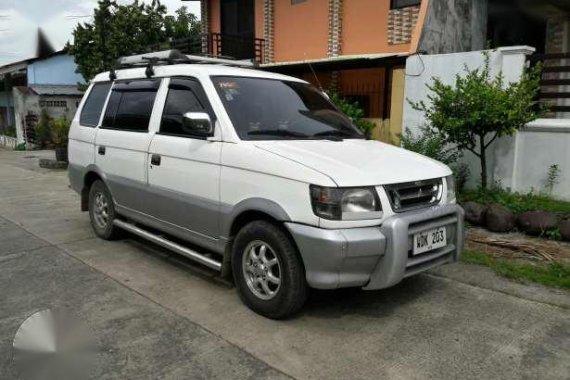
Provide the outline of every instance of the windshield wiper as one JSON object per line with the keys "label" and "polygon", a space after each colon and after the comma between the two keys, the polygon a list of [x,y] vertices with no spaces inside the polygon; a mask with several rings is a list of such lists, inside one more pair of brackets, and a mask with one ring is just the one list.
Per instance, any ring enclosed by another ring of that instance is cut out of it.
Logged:
{"label": "windshield wiper", "polygon": [[274,129],[268,130],[270,129],[266,130],[256,130],[250,131],[249,130],[248,135],[261,135],[274,136],[289,137],[304,138],[308,138],[309,136],[305,134],[288,130],[282,129]]}
{"label": "windshield wiper", "polygon": [[320,132],[313,135],[312,137],[316,137],[335,138],[342,140],[344,138],[353,138],[362,139],[365,137],[357,135],[337,130],[330,130],[328,131]]}

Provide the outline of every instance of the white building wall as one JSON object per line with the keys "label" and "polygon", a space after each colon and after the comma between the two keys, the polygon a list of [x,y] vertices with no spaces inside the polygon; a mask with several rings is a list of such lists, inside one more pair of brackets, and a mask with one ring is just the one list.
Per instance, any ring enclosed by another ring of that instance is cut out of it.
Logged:
{"label": "white building wall", "polygon": [[[561,171],[558,184],[554,187],[553,196],[563,199],[570,199],[570,119],[539,119],[526,127],[514,136],[497,139],[488,150],[488,170],[489,182],[499,182],[503,187],[522,192],[535,191],[545,191],[548,168],[553,164],[558,164]],[[422,100],[428,102],[429,89],[425,85],[431,83],[433,77],[439,77],[444,83],[453,84],[456,75],[463,75],[465,67],[472,69],[483,66],[484,60],[483,51],[435,55],[413,56],[409,57],[406,64],[405,99],[415,102]],[[524,68],[527,55],[533,52],[533,48],[523,46],[503,48],[489,51],[491,74],[495,75],[502,71],[507,81],[514,81],[519,78]],[[417,133],[420,127],[426,123],[423,113],[412,108],[408,101],[404,101],[403,126]],[[470,152],[466,152],[462,161],[468,164],[471,171],[471,177],[467,186],[476,187],[480,180],[480,160]]]}

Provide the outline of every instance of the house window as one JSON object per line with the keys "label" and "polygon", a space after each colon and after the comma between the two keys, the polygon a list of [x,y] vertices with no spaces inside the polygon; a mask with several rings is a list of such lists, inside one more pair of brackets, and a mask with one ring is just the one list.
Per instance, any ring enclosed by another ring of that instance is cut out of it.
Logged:
{"label": "house window", "polygon": [[291,0],[291,5],[294,5],[305,2],[307,0]]}
{"label": "house window", "polygon": [[42,107],[48,107],[52,108],[53,107],[66,108],[67,106],[67,102],[65,101],[50,101],[40,100],[39,104],[41,108]]}
{"label": "house window", "polygon": [[417,6],[421,4],[421,0],[391,0],[391,9],[397,9],[414,6]]}

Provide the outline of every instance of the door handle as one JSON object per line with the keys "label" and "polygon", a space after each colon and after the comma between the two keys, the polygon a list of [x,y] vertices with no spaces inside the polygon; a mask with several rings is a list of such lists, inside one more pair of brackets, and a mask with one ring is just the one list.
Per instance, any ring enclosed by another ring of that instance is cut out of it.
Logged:
{"label": "door handle", "polygon": [[98,149],[98,154],[101,155],[105,155],[106,150],[105,146],[99,146]]}
{"label": "door handle", "polygon": [[156,154],[153,154],[151,157],[151,165],[158,166],[160,165],[161,161],[161,156]]}

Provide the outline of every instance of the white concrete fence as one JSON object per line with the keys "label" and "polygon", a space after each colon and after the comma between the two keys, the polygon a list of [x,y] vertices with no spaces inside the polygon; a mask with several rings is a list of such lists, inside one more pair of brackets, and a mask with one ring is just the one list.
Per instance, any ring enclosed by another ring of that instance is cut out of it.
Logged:
{"label": "white concrete fence", "polygon": [[[543,192],[547,190],[546,182],[549,167],[555,163],[560,167],[560,173],[557,179],[558,183],[553,188],[552,195],[557,198],[570,200],[570,119],[539,119],[527,125],[513,136],[497,139],[488,149],[488,175],[489,183],[498,182],[504,187],[520,192]],[[422,100],[427,101],[429,90],[425,85],[432,82],[432,77],[437,77],[447,84],[453,84],[456,74],[465,73],[464,68],[474,69],[484,64],[484,51],[436,55],[412,56],[406,60],[405,98],[415,102]],[[518,46],[489,50],[491,75],[495,75],[502,71],[506,81],[515,81],[519,79],[526,63],[526,56],[534,52],[533,48],[525,46]],[[413,109],[408,101],[404,101],[403,127],[408,128],[417,135],[420,127],[426,124],[426,120],[422,112]],[[469,165],[471,176],[467,186],[474,187],[478,185],[481,171],[478,158],[470,152],[466,152],[462,161]]]}
{"label": "white concrete fence", "polygon": [[17,143],[17,138],[3,135],[0,135],[0,147],[2,147],[10,149],[16,149]]}

